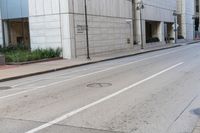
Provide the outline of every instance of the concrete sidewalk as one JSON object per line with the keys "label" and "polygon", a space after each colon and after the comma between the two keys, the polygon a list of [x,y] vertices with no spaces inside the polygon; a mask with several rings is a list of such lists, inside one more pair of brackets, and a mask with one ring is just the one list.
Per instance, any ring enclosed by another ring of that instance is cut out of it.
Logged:
{"label": "concrete sidewalk", "polygon": [[183,44],[170,45],[166,45],[147,48],[146,48],[143,50],[132,50],[134,49],[127,51],[121,51],[116,54],[106,54],[102,56],[96,56],[90,60],[83,59],[65,60],[58,60],[54,61],[37,63],[25,65],[15,66],[0,66],[0,82],[16,79],[31,76],[46,73],[56,71],[80,66],[90,64],[104,61],[121,58],[135,55],[150,52],[165,49],[176,47],[188,44],[189,43],[181,43]]}
{"label": "concrete sidewalk", "polygon": [[197,124],[192,133],[200,133],[200,119],[197,123]]}

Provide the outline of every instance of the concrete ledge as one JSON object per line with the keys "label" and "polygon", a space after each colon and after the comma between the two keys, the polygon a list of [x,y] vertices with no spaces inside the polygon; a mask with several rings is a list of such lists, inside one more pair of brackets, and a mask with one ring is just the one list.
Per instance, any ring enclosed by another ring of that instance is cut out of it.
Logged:
{"label": "concrete ledge", "polygon": [[5,65],[5,57],[4,56],[0,54],[0,65]]}
{"label": "concrete ledge", "polygon": [[188,44],[192,44],[199,43],[200,41],[200,40],[196,40],[194,41],[186,43]]}
{"label": "concrete ledge", "polygon": [[56,57],[54,58],[44,59],[32,61],[22,62],[9,62],[7,63],[6,61],[6,65],[25,65],[37,63],[46,62],[58,60],[64,59],[60,57]]}

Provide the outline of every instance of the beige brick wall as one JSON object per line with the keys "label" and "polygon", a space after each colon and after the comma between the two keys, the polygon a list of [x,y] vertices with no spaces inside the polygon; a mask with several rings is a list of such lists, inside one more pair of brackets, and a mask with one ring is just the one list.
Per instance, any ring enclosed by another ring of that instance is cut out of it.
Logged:
{"label": "beige brick wall", "polygon": [[[86,40],[85,29],[81,33],[79,30],[79,26],[85,27],[84,4],[84,0],[29,0],[30,24],[31,43],[31,47],[34,48],[63,47],[63,52],[65,58],[72,58],[82,56],[86,56]],[[91,54],[97,54],[107,52],[109,51],[122,50],[133,47],[132,43],[128,44],[127,41],[128,39],[133,40],[131,19],[132,21],[132,9],[131,2],[126,0],[87,0],[89,33],[90,51]]]}
{"label": "beige brick wall", "polygon": [[185,39],[189,40],[193,39],[194,26],[192,16],[193,16],[195,11],[194,5],[194,3],[195,5],[194,0],[177,0],[177,5],[178,13],[180,13],[181,17],[181,29],[180,29],[182,34],[185,38]]}
{"label": "beige brick wall", "polygon": [[[88,1],[87,5],[88,7],[88,16],[89,36],[90,54],[94,55],[96,54],[103,53],[111,51],[116,51],[121,50],[128,49],[133,47],[133,43],[131,41],[128,45],[127,41],[128,39],[133,40],[132,29],[132,24],[130,21],[132,18],[132,12],[131,14],[132,9],[131,2],[130,2],[126,0],[91,0],[93,1]],[[84,8],[84,4],[83,0],[73,0],[71,2],[74,8],[70,10],[74,13],[75,33],[76,56],[82,56],[86,55],[86,37],[85,32],[80,33],[79,31],[78,33],[78,28],[80,25],[84,26],[85,24]]]}

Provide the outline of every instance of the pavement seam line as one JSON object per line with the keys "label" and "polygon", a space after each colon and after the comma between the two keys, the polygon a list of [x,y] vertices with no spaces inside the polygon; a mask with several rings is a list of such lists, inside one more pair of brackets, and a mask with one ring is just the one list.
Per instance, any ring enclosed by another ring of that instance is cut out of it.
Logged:
{"label": "pavement seam line", "polygon": [[82,75],[69,79],[56,82],[46,85],[45,85],[31,89],[22,91],[16,93],[3,96],[0,97],[0,100],[5,99],[11,97],[12,97],[26,93],[38,90],[38,89],[45,88],[51,86],[52,86],[63,83],[69,81],[74,80],[76,79],[85,77],[100,73],[112,70],[112,69],[116,69],[122,67],[123,67],[136,63],[144,61],[155,58],[159,57],[173,53],[177,52],[175,51],[170,51],[172,52],[168,52],[161,54],[160,54],[153,56],[138,60],[125,64],[120,65],[112,67],[98,71],[97,71],[83,75]]}
{"label": "pavement seam line", "polygon": [[180,113],[176,118],[170,125],[167,129],[166,133],[168,133],[168,132],[173,125],[183,114],[193,103],[199,96],[200,95],[196,95],[196,96],[191,99],[191,100],[187,105]]}
{"label": "pavement seam line", "polygon": [[148,81],[161,75],[169,71],[178,67],[183,64],[185,63],[183,62],[181,62],[177,64],[163,70],[153,75],[146,78],[131,85],[116,92],[103,98],[92,103],[84,106],[78,109],[72,111],[57,118],[53,120],[38,127],[32,129],[26,132],[27,133],[34,133],[40,131],[49,127],[58,123],[75,115],[83,111],[88,109],[101,103],[108,100],[121,94],[122,93],[127,91],[134,87],[135,87],[143,83]]}
{"label": "pavement seam line", "polygon": [[[99,131],[103,132],[104,131],[112,133],[126,133],[124,132],[116,131],[112,131],[100,129],[94,128],[80,127],[71,125],[61,124],[56,124],[54,125],[65,127],[69,127],[83,129],[84,129],[88,130],[86,129]],[[18,119],[6,117],[0,117],[0,119],[8,120],[19,121],[30,122],[39,123],[43,124],[41,123],[47,123],[43,121],[28,120],[24,119]]]}

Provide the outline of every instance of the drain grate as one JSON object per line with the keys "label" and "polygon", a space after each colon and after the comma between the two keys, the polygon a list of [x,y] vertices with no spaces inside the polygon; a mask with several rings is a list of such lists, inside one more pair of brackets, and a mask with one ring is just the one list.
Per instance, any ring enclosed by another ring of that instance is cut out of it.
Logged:
{"label": "drain grate", "polygon": [[93,84],[88,84],[87,87],[94,88],[101,88],[113,86],[112,85],[111,83],[91,83]]}
{"label": "drain grate", "polygon": [[7,90],[12,89],[12,87],[6,86],[2,86],[1,88],[0,86],[0,90]]}

